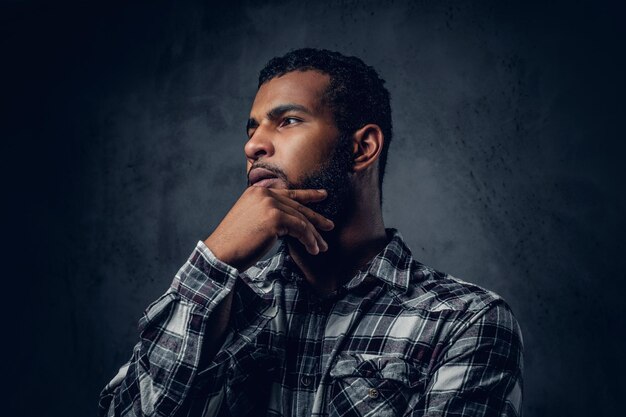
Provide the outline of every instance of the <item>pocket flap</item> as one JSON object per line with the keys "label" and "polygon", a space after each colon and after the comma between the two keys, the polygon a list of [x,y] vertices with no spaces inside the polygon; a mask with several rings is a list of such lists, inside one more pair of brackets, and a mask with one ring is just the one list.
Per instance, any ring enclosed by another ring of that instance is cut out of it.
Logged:
{"label": "pocket flap", "polygon": [[416,386],[421,382],[423,374],[420,368],[410,362],[398,357],[383,355],[353,354],[340,354],[335,365],[330,371],[330,376],[334,378],[360,377],[363,378],[376,378],[396,381],[403,384],[408,387],[412,388]]}

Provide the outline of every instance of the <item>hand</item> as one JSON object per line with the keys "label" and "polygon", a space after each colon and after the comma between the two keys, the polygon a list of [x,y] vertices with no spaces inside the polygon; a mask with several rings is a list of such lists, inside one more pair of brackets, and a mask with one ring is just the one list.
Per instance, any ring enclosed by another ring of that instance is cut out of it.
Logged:
{"label": "hand", "polygon": [[288,235],[298,239],[305,247],[310,254],[315,255],[328,249],[328,245],[317,230],[328,231],[334,228],[333,222],[303,205],[310,202],[317,202],[325,199],[327,195],[326,190],[294,189],[275,189],[251,186],[247,188],[216,229],[204,242],[217,258],[241,271],[245,270],[256,262],[273,247],[279,237]]}

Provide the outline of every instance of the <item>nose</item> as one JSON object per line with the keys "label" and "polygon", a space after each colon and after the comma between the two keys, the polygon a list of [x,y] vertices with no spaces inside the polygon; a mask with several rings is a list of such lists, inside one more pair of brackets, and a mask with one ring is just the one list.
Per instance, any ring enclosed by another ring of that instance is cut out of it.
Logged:
{"label": "nose", "polygon": [[270,132],[262,124],[256,128],[253,134],[244,146],[244,151],[248,160],[252,162],[263,156],[267,157],[273,155],[274,152],[274,148]]}

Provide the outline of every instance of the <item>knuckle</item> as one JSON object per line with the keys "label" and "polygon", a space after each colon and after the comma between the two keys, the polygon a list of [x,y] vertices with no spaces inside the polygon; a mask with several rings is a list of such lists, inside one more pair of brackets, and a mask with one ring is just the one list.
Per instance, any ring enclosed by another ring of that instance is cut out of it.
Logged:
{"label": "knuckle", "polygon": [[272,209],[278,209],[279,205],[278,201],[276,199],[269,197],[265,200],[265,202],[271,210]]}
{"label": "knuckle", "polygon": [[277,235],[282,236],[286,235],[291,234],[290,228],[286,225],[282,224],[276,224],[275,226],[274,224],[272,231]]}
{"label": "knuckle", "polygon": [[277,223],[281,220],[282,216],[282,211],[275,207],[273,207],[267,212],[269,218],[273,223]]}
{"label": "knuckle", "polygon": [[265,193],[261,195],[261,203],[267,207],[270,208],[275,208],[278,206],[274,197],[270,194]]}

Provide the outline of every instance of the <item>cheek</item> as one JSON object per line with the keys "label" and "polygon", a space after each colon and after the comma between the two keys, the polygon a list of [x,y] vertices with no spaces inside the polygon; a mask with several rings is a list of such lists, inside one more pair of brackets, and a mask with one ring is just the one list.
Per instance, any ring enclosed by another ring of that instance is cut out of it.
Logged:
{"label": "cheek", "polygon": [[326,162],[325,152],[323,150],[320,146],[303,146],[290,152],[285,159],[285,170],[290,180],[298,180],[316,170]]}
{"label": "cheek", "polygon": [[297,182],[309,174],[317,170],[328,161],[334,147],[335,142],[331,138],[333,133],[316,129],[313,131],[284,138],[285,140],[275,150],[281,162],[282,167],[290,182]]}

